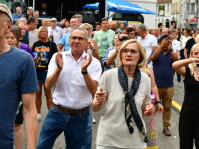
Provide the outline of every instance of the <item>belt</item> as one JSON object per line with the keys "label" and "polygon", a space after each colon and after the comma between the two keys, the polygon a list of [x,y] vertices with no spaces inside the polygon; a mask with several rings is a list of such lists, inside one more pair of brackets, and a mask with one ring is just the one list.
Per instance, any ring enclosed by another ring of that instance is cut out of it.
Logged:
{"label": "belt", "polygon": [[78,114],[82,113],[82,114],[87,112],[89,110],[89,106],[86,107],[81,109],[73,109],[65,108],[59,105],[57,105],[53,103],[53,106],[64,112],[68,113],[69,114]]}

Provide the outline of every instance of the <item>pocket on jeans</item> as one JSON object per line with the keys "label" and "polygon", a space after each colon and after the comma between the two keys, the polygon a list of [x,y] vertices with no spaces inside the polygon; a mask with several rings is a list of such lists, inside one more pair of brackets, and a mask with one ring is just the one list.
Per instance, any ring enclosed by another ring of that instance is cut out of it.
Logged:
{"label": "pocket on jeans", "polygon": [[83,120],[87,120],[89,116],[89,110],[85,113],[81,113],[80,115],[80,119]]}
{"label": "pocket on jeans", "polygon": [[53,112],[57,112],[59,109],[53,106],[52,105],[49,111]]}

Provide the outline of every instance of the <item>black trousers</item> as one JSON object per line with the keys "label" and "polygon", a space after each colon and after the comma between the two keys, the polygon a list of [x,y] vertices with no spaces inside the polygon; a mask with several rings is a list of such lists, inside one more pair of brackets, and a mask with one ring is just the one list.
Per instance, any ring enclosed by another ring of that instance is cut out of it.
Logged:
{"label": "black trousers", "polygon": [[180,144],[180,149],[193,149],[193,144],[195,139],[195,143],[196,149],[199,149],[199,108],[194,107],[184,104],[183,105],[180,114],[179,124],[179,128]]}

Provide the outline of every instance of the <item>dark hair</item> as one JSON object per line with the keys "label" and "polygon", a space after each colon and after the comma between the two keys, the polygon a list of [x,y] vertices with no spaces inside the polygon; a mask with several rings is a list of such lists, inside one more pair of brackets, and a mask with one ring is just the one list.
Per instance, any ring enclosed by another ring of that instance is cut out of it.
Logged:
{"label": "dark hair", "polygon": [[164,35],[160,37],[159,42],[160,44],[162,40],[165,39],[169,38],[169,36],[168,35]]}
{"label": "dark hair", "polygon": [[28,18],[27,23],[28,26],[30,23],[34,23],[37,22],[37,19],[33,17],[29,17],[31,18]]}
{"label": "dark hair", "polygon": [[106,18],[102,18],[101,20],[101,24],[103,21],[108,21],[108,19]]}
{"label": "dark hair", "polygon": [[131,27],[127,28],[127,30],[128,34],[130,32],[135,31],[135,29]]}
{"label": "dark hair", "polygon": [[185,30],[189,36],[190,34],[191,36],[191,30],[187,28]]}
{"label": "dark hair", "polygon": [[161,27],[163,24],[164,23],[158,23],[158,27]]}

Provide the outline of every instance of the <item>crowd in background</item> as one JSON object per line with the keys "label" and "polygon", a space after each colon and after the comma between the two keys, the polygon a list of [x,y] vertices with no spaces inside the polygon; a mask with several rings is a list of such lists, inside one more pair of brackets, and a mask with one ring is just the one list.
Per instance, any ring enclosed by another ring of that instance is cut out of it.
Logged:
{"label": "crowd in background", "polygon": [[[7,28],[11,30],[0,37],[5,39],[6,43],[13,47],[13,52],[17,48],[29,53],[34,63],[38,88],[36,87],[30,92],[36,92],[35,99],[37,114],[37,120],[41,120],[42,93],[44,93],[46,98],[47,107],[49,111],[44,122],[38,141],[37,148],[52,148],[57,137],[64,131],[67,148],[74,149],[80,149],[80,147],[84,147],[88,149],[92,148],[92,123],[96,122],[92,115],[92,109],[96,112],[101,110],[103,104],[105,111],[99,123],[96,143],[97,149],[128,148],[134,149],[150,147],[151,148],[158,148],[155,115],[156,111],[162,113],[163,133],[167,136],[171,136],[170,127],[171,108],[172,100],[174,96],[174,85],[173,81],[175,72],[177,75],[178,86],[181,87],[182,77],[185,84],[185,101],[180,116],[180,124],[179,128],[180,144],[180,149],[189,149],[193,148],[193,138],[197,149],[199,146],[199,122],[196,120],[199,115],[199,103],[197,90],[199,85],[197,72],[199,53],[199,29],[192,30],[187,28],[179,29],[174,22],[168,29],[161,22],[153,29],[148,28],[143,24],[133,24],[126,22],[110,22],[105,18],[95,24],[84,23],[82,14],[76,14],[70,18],[58,21],[56,18],[39,18],[48,15],[45,5],[41,11],[33,10],[33,7],[27,7],[27,13],[23,15],[21,7],[16,7],[16,13],[10,14],[7,9],[1,5],[0,12],[7,14],[12,21],[13,26]],[[22,99],[20,99],[20,107],[15,119],[14,132],[15,149],[21,149],[23,136],[22,131],[24,108],[27,108]],[[77,119],[76,114],[81,114],[81,120]],[[191,85],[192,82],[196,88]],[[81,124],[76,126],[75,123]]]}

